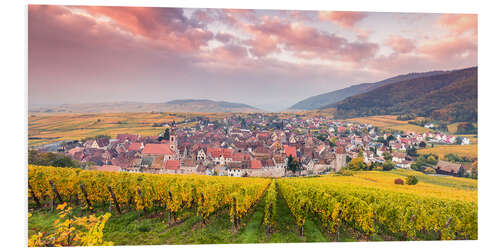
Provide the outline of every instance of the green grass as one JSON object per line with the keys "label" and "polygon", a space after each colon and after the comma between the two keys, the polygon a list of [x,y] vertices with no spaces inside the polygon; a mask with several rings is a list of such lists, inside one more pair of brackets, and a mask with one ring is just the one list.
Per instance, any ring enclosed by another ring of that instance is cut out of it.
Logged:
{"label": "green grass", "polygon": [[416,175],[419,181],[431,184],[448,187],[465,190],[477,190],[477,180],[466,178],[447,176],[437,176],[429,175],[414,171],[401,169],[397,169],[390,172],[404,177],[411,175]]}

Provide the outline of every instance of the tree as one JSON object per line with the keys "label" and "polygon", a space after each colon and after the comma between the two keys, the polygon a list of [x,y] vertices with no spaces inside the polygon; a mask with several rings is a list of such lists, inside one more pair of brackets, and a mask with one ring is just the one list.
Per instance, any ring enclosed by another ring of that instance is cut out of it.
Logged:
{"label": "tree", "polygon": [[382,169],[385,171],[389,171],[395,168],[395,163],[390,160],[386,160],[382,165]]}
{"label": "tree", "polygon": [[406,177],[406,181],[407,185],[415,185],[419,182],[418,181],[417,177],[413,175],[410,175]]}
{"label": "tree", "polygon": [[387,141],[389,142],[396,139],[395,138],[392,134],[387,137]]}
{"label": "tree", "polygon": [[30,150],[28,153],[28,162],[29,164],[45,166],[63,167],[67,167],[80,168],[80,162],[73,160],[69,157],[63,154],[59,153],[45,152],[41,153],[36,150]]}
{"label": "tree", "polygon": [[392,154],[388,152],[383,152],[382,157],[383,155],[384,160],[389,161],[393,160],[392,159]]}
{"label": "tree", "polygon": [[353,159],[348,163],[348,169],[351,170],[357,171],[366,169],[367,167],[367,166],[364,162],[364,161],[363,157],[357,157]]}
{"label": "tree", "polygon": [[294,173],[301,170],[301,168],[299,162],[291,155],[290,154],[287,161],[287,165],[286,170],[288,171],[292,171]]}
{"label": "tree", "polygon": [[336,145],[337,137],[333,136],[331,138],[330,136],[329,143],[332,148],[333,147]]}
{"label": "tree", "polygon": [[478,163],[476,160],[473,164],[472,162],[471,177],[471,178],[476,179],[478,178]]}
{"label": "tree", "polygon": [[423,141],[422,140],[419,144],[419,148],[425,148],[426,147],[426,143]]}
{"label": "tree", "polygon": [[414,146],[410,146],[407,151],[407,154],[410,156],[418,156],[416,149]]}
{"label": "tree", "polygon": [[158,141],[167,140],[171,139],[170,138],[170,129],[168,128],[166,128],[162,136],[158,137]]}
{"label": "tree", "polygon": [[426,157],[426,161],[427,163],[432,165],[436,165],[438,161],[438,156],[436,155],[431,154]]}
{"label": "tree", "polygon": [[358,155],[357,153],[357,157],[364,157],[363,150],[359,150]]}
{"label": "tree", "polygon": [[458,172],[457,175],[457,176],[462,177],[466,176],[465,175],[465,169],[462,167],[460,167]]}
{"label": "tree", "polygon": [[329,135],[324,134],[320,134],[316,136],[317,139],[324,142],[325,141],[327,140],[328,136]]}

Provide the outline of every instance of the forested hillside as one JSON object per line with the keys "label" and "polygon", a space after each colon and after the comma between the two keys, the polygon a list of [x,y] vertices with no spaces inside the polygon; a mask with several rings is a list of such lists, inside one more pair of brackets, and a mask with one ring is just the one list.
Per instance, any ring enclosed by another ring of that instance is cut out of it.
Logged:
{"label": "forested hillside", "polygon": [[441,74],[417,78],[389,84],[374,89],[368,92],[349,97],[342,101],[323,107],[324,108],[336,108],[336,116],[339,118],[346,118],[364,116],[413,113],[420,116],[432,117],[433,119],[451,122],[465,121],[469,121],[473,122],[477,121],[477,67],[473,67],[449,72]]}

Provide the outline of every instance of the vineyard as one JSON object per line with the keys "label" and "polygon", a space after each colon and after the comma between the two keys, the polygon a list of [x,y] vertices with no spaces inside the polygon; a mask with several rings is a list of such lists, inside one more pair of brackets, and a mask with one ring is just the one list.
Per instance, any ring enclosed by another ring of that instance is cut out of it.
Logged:
{"label": "vineyard", "polygon": [[29,236],[42,237],[43,233],[51,233],[51,223],[57,218],[56,207],[66,203],[75,208],[70,213],[80,216],[108,216],[106,225],[102,224],[102,242],[113,242],[117,245],[152,244],[232,243],[335,241],[400,240],[434,240],[477,239],[477,182],[468,179],[439,177],[423,178],[416,186],[395,185],[393,180],[406,172],[360,172],[352,176],[341,176],[333,175],[314,178],[285,178],[279,179],[222,177],[198,175],[170,175],[104,172],[65,168],[30,166],[28,172],[29,196]]}

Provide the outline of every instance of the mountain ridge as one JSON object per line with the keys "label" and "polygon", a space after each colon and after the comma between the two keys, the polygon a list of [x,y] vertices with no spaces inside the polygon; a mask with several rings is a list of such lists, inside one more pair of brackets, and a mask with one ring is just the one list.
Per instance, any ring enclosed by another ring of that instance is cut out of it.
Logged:
{"label": "mountain ridge", "polygon": [[124,112],[149,112],[153,111],[158,112],[198,112],[203,113],[226,112],[262,112],[262,110],[246,104],[221,101],[217,101],[206,99],[176,99],[170,101],[158,103],[150,103],[126,101],[118,102],[108,102],[90,103],[72,104],[50,105],[42,106],[44,105],[33,106],[29,108],[29,112],[74,113],[101,113]]}
{"label": "mountain ridge", "polygon": [[450,71],[445,73],[406,80],[384,85],[367,92],[352,96],[336,103],[325,106],[319,109],[324,109],[335,108],[335,115],[339,118],[345,118],[376,115],[386,115],[390,114],[394,115],[412,113],[421,116],[431,117],[437,120],[445,120],[449,122],[470,121],[477,121],[477,67],[472,67]]}
{"label": "mountain ridge", "polygon": [[427,76],[436,75],[445,73],[450,71],[436,70],[437,71],[419,72],[412,72],[407,74],[403,74],[388,78],[377,82],[369,83],[363,83],[354,85],[341,89],[332,91],[322,94],[309,97],[298,102],[290,107],[289,109],[294,110],[309,110],[318,109],[326,106],[343,100],[351,96],[359,94],[365,93],[379,87],[396,82]]}

